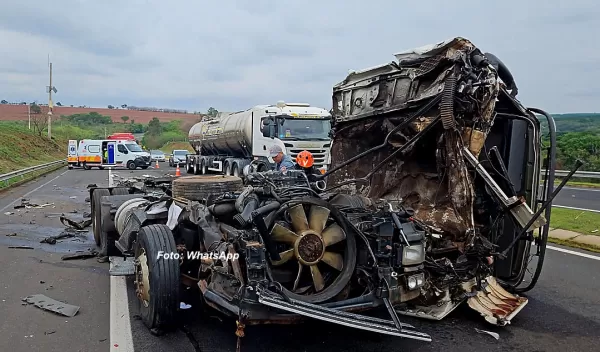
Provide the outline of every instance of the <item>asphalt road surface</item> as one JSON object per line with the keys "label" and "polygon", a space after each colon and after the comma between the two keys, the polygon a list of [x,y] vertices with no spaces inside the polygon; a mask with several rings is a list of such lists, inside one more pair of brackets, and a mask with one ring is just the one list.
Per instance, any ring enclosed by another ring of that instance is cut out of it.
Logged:
{"label": "asphalt road surface", "polygon": [[[182,327],[164,336],[153,336],[143,325],[137,316],[137,301],[134,297],[132,279],[128,277],[120,288],[108,275],[109,263],[98,263],[95,259],[62,261],[60,255],[94,247],[91,231],[52,245],[39,243],[45,236],[59,234],[64,228],[57,217],[62,213],[77,220],[88,209],[86,186],[90,183],[107,184],[107,171],[74,169],[58,171],[31,183],[0,194],[0,284],[0,341],[12,351],[107,351],[127,351],[127,338],[137,351],[151,352],[166,351],[236,351],[235,323],[209,310],[204,312],[192,297],[186,301],[193,306],[182,314]],[[500,328],[489,325],[475,312],[464,306],[453,312],[440,323],[405,317],[400,318],[432,336],[434,342],[428,343],[401,339],[315,321],[293,326],[265,326],[247,327],[242,342],[242,351],[315,351],[481,351],[597,351],[600,341],[600,257],[578,257],[576,249],[561,253],[556,246],[548,250],[544,271],[535,289],[528,294],[529,303],[512,322],[511,326]],[[79,313],[73,317],[60,316],[29,305],[22,305],[21,298],[38,293],[81,307]],[[55,203],[40,209],[13,209],[23,197],[36,204]],[[135,175],[151,174],[157,175],[174,170],[162,165],[160,170],[136,170]],[[476,332],[476,328],[496,332],[500,335],[500,340]],[[565,192],[554,204],[562,205],[571,195]],[[12,249],[7,246],[29,245],[35,249]],[[589,192],[591,201],[600,197],[599,193]],[[125,177],[131,174],[127,169],[116,173]],[[126,325],[116,321],[115,317],[125,319]],[[585,198],[583,189],[575,198]],[[576,203],[568,206],[587,207],[583,204]]]}
{"label": "asphalt road surface", "polygon": [[568,187],[564,187],[554,200],[553,205],[559,205],[561,206],[595,210],[600,211],[600,189],[592,189]]}

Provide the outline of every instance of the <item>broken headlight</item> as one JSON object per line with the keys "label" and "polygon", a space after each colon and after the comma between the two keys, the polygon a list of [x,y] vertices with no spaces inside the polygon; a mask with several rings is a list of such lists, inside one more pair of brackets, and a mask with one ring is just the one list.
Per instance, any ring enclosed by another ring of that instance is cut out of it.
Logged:
{"label": "broken headlight", "polygon": [[425,251],[424,244],[425,243],[421,242],[417,244],[413,244],[410,246],[404,246],[402,253],[402,262],[401,260],[403,266],[411,266],[421,264],[425,261]]}
{"label": "broken headlight", "polygon": [[424,274],[422,273],[421,273],[409,276],[406,277],[406,283],[408,290],[413,290],[422,287],[424,283]]}

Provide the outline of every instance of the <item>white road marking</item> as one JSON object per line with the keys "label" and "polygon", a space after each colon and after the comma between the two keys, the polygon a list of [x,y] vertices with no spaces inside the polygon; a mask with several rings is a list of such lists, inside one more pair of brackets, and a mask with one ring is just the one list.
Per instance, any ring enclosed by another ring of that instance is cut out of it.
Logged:
{"label": "white road marking", "polygon": [[600,210],[596,210],[581,208],[565,206],[558,205],[554,205],[551,207],[562,208],[575,210],[584,211],[600,213]]}
{"label": "white road marking", "polygon": [[12,202],[1,209],[0,208],[0,212],[2,212],[11,206],[15,203],[22,198],[26,197],[34,192],[38,191],[38,190],[52,182],[65,174],[71,170],[66,170],[66,171],[57,176],[45,183],[28,192]]}
{"label": "white road marking", "polygon": [[600,189],[585,188],[577,187],[568,187],[566,186],[562,188],[565,189],[567,189],[583,191],[598,192],[600,192]]}
{"label": "white road marking", "polygon": [[561,252],[578,256],[590,259],[596,260],[600,260],[600,256],[597,256],[589,254],[579,252],[561,248],[552,246],[548,246],[545,248]]}
{"label": "white road marking", "polygon": [[[127,287],[126,276],[110,276],[110,350],[115,351],[134,352],[129,310],[129,302],[127,294]],[[113,260],[109,266],[113,267]]]}

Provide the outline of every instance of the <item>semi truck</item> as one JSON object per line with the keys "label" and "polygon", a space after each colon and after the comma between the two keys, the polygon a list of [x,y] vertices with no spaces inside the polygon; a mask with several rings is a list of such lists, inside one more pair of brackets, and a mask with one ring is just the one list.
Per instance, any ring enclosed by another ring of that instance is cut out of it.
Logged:
{"label": "semi truck", "polygon": [[258,105],[246,110],[233,113],[221,113],[214,117],[208,118],[192,126],[189,132],[189,141],[195,152],[187,155],[185,166],[187,173],[200,174],[214,173],[227,175],[240,176],[245,166],[253,163],[259,172],[268,170],[275,164],[269,154],[269,148],[273,145],[279,145],[285,153],[294,159],[302,150],[308,150],[313,154],[316,167],[326,171],[330,161],[330,146],[331,114],[327,110],[302,103],[287,103],[280,101],[275,105]]}

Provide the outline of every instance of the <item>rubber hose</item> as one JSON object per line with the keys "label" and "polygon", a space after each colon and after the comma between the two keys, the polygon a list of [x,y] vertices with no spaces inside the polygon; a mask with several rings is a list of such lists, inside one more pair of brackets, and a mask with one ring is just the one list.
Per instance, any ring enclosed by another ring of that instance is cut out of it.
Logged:
{"label": "rubber hose", "polygon": [[444,129],[449,130],[455,128],[456,122],[454,116],[454,94],[456,87],[456,76],[453,71],[447,78],[444,87],[442,94],[442,98],[440,104],[440,113]]}

